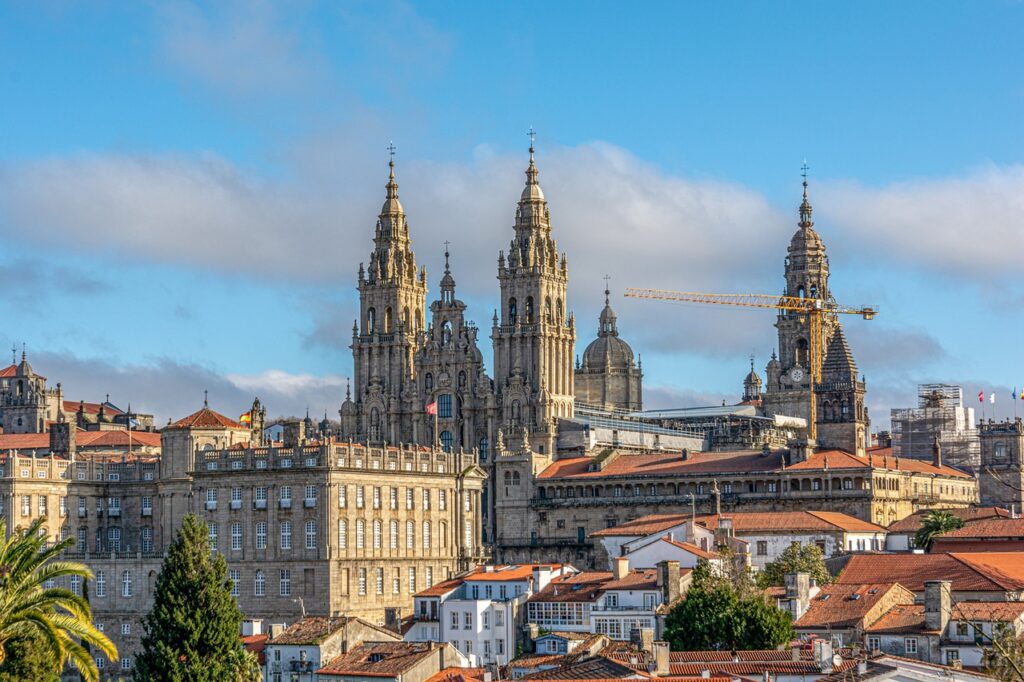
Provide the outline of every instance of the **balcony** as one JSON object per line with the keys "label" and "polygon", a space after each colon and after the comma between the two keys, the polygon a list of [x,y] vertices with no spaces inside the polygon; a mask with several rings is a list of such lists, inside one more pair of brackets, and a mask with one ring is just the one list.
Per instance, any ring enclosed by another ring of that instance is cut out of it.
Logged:
{"label": "balcony", "polygon": [[289,667],[291,672],[302,673],[311,673],[315,668],[315,667],[312,661],[293,660],[289,662]]}
{"label": "balcony", "polygon": [[218,502],[209,500],[205,502],[205,507],[207,511],[213,511],[217,509],[217,503]]}
{"label": "balcony", "polygon": [[234,499],[230,501],[230,510],[237,510],[241,509],[242,505],[242,501],[239,499],[236,500]]}
{"label": "balcony", "polygon": [[81,518],[86,518],[87,516],[87,510],[84,508],[79,508],[78,511],[78,517]]}
{"label": "balcony", "polygon": [[120,517],[121,513],[120,508],[108,508],[107,513],[109,517]]}
{"label": "balcony", "polygon": [[257,499],[253,501],[253,505],[254,509],[263,509],[263,510],[267,509],[267,500],[263,499]]}
{"label": "balcony", "polygon": [[142,508],[141,511],[141,515],[144,517],[150,517],[153,515],[153,511],[151,507],[147,508]]}
{"label": "balcony", "polygon": [[290,509],[292,506],[292,499],[280,499],[279,502],[279,509]]}
{"label": "balcony", "polygon": [[304,508],[316,508],[316,498],[304,498]]}

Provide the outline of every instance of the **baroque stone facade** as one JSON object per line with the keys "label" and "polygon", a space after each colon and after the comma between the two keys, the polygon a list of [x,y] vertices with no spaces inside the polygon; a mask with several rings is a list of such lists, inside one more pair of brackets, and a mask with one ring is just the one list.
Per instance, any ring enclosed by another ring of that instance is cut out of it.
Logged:
{"label": "baroque stone facade", "polygon": [[[287,424],[284,443],[261,443],[262,418],[247,427],[206,407],[162,430],[161,434],[132,434],[132,446],[79,448],[64,421],[54,425],[44,455],[32,457],[9,450],[0,459],[0,510],[12,532],[41,517],[49,537],[77,540],[67,557],[84,561],[97,577],[87,585],[67,583],[77,593],[87,588],[96,620],[118,646],[128,671],[140,643],[142,617],[148,611],[162,558],[185,514],[198,513],[208,524],[211,545],[227,559],[239,606],[248,617],[292,620],[302,613],[359,616],[381,623],[385,608],[408,609],[411,595],[483,560],[481,498],[486,475],[476,464],[475,456],[420,446],[374,446],[304,438],[304,421]],[[107,669],[114,675],[123,663],[112,662]],[[251,413],[262,415],[258,402]]]}
{"label": "baroque stone facade", "polygon": [[1018,418],[1001,422],[989,421],[980,423],[981,453],[981,466],[978,472],[981,504],[1000,506],[1021,511],[1024,507],[1024,422]]}
{"label": "baroque stone facade", "polygon": [[605,305],[600,315],[597,338],[588,345],[583,354],[582,363],[578,362],[575,371],[575,392],[576,400],[587,405],[611,411],[642,411],[642,367],[634,357],[631,347],[619,337],[616,315],[610,304],[610,290],[605,288]]}

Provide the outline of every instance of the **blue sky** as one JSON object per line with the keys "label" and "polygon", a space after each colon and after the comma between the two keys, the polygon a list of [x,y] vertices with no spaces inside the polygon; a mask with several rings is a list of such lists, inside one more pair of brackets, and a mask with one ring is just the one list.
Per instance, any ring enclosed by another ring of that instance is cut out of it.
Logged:
{"label": "blue sky", "polygon": [[786,244],[795,227],[801,163],[808,159],[816,221],[831,256],[834,292],[841,302],[878,304],[883,312],[875,322],[848,321],[848,337],[867,382],[876,427],[886,427],[889,407],[911,404],[917,381],[962,381],[968,394],[996,390],[998,414],[1012,414],[1011,388],[1024,389],[1022,252],[1024,248],[1024,47],[1024,4],[1012,2],[643,4],[601,3],[0,3],[0,272],[5,346],[27,344],[37,369],[80,398],[111,397],[168,418],[191,411],[208,387],[214,404],[230,413],[258,393],[275,413],[336,411],[348,373],[356,268],[366,258],[386,176],[387,143],[396,141],[399,180],[417,254],[436,289],[443,241],[450,238],[459,293],[484,328],[496,301],[495,255],[508,241],[525,162],[526,128],[538,129],[538,161],[559,245],[568,252],[580,352],[595,332],[603,274],[610,274],[622,333],[643,356],[651,407],[736,400],[751,352],[761,368],[775,345],[771,315],[631,301],[617,295],[627,286],[778,293]]}

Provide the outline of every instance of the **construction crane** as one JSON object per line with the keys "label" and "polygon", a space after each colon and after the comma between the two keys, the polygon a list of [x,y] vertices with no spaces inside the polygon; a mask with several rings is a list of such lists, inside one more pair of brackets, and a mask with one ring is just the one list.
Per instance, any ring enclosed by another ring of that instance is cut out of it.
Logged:
{"label": "construction crane", "polygon": [[873,306],[850,307],[838,304],[832,299],[809,298],[758,294],[719,294],[692,292],[682,292],[653,289],[630,288],[625,291],[625,297],[676,302],[734,306],[736,307],[798,312],[807,315],[809,323],[809,345],[810,417],[808,427],[808,434],[811,441],[816,440],[816,389],[821,380],[821,374],[824,351],[820,343],[823,317],[844,314],[858,315],[867,320],[872,320],[879,311]]}

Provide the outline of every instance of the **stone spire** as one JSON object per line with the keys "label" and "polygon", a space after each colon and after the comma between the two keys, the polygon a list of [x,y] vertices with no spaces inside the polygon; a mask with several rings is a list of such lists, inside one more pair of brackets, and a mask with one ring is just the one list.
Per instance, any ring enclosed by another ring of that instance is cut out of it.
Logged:
{"label": "stone spire", "polygon": [[842,327],[837,325],[836,329],[828,346],[826,356],[822,366],[822,382],[826,383],[831,380],[837,380],[856,381],[857,367],[844,335]]}
{"label": "stone spire", "polygon": [[808,189],[807,172],[809,168],[805,160],[802,170],[802,176],[803,196],[801,205],[799,209],[800,219],[799,226],[804,230],[812,228],[814,223],[812,219],[813,209],[809,201],[808,194]]}

